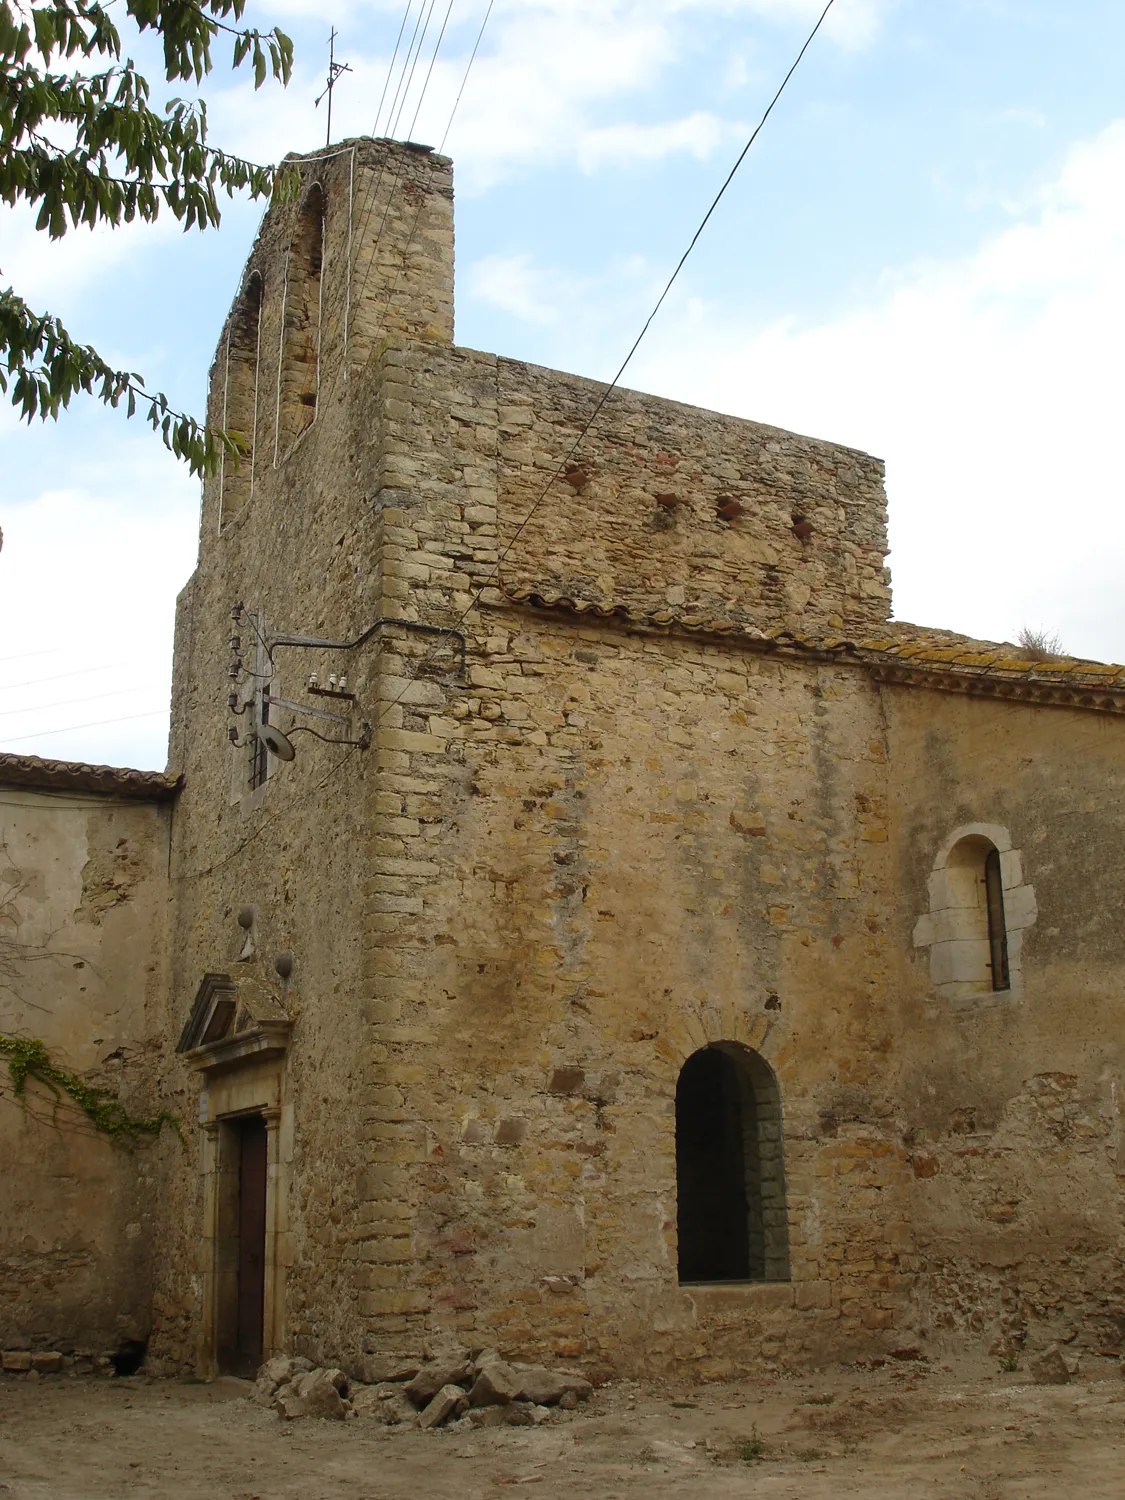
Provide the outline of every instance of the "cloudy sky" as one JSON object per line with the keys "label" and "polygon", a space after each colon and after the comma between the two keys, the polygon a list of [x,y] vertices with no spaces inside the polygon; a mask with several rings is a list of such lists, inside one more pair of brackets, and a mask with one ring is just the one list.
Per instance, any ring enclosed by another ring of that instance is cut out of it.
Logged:
{"label": "cloudy sky", "polygon": [[[897,617],[1010,640],[1024,624],[1056,631],[1072,653],[1125,662],[1125,490],[1119,458],[1125,341],[1125,8],[1116,0],[841,0],[753,150],[625,380],[628,385],[858,446],[886,458]],[[447,144],[457,163],[458,342],[589,375],[611,375],[742,144],[793,58],[823,0],[496,0]],[[142,425],[78,402],[58,425],[29,430],[0,407],[0,749],[148,767],[164,765],[173,599],[194,566],[199,488]],[[202,412],[206,369],[260,214],[252,204],[233,203],[218,233],[184,235],[173,225],[74,235],[50,248],[23,214],[0,210],[0,278],[185,408]],[[253,90],[219,69],[207,90],[214,142],[260,160],[323,143],[323,108],[315,110],[333,22],[351,72],[338,90],[333,135],[370,134],[406,0],[283,0],[253,20],[279,23],[295,38],[298,62],[290,88]],[[412,137],[439,143],[488,0],[455,0]],[[407,133],[447,0],[438,0],[399,133]],[[154,100],[175,91],[154,80]]]}

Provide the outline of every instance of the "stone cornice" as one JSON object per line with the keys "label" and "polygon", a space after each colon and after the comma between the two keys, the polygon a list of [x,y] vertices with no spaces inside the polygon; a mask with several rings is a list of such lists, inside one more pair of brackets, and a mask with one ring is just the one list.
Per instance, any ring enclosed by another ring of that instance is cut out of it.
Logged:
{"label": "stone cornice", "polygon": [[184,1061],[196,1071],[206,1073],[245,1064],[283,1056],[288,1048],[293,1022],[288,1019],[266,1019],[258,1022],[250,1029],[221,1039],[213,1043],[188,1050],[183,1055]]}

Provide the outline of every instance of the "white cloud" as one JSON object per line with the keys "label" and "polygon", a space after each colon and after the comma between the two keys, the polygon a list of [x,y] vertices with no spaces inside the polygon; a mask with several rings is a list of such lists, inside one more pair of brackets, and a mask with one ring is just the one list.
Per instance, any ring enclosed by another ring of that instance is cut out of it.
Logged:
{"label": "white cloud", "polygon": [[696,112],[679,120],[647,125],[627,123],[585,131],[578,142],[578,160],[584,171],[594,171],[608,161],[624,166],[655,161],[676,152],[685,152],[703,161],[727,138],[745,138],[746,127],[738,123],[726,123],[710,112]]}
{"label": "white cloud", "polygon": [[550,278],[533,268],[529,254],[511,256],[493,255],[485,257],[469,268],[466,278],[470,295],[501,311],[530,323],[545,325],[557,324],[560,318],[558,304],[558,278]]}
{"label": "white cloud", "polygon": [[36,211],[22,206],[3,210],[3,251],[0,260],[0,284],[10,284],[34,307],[45,306],[57,311],[60,295],[73,300],[99,280],[145,251],[168,241],[183,231],[169,213],[151,225],[137,222],[116,228],[104,224],[91,229],[82,225],[55,242],[35,228]]}

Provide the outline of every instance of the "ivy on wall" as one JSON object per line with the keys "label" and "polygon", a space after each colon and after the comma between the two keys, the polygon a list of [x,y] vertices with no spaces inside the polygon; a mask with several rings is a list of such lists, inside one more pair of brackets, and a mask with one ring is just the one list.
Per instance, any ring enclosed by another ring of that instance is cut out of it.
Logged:
{"label": "ivy on wall", "polygon": [[142,1139],[157,1137],[165,1124],[169,1125],[183,1142],[178,1118],[166,1110],[148,1118],[132,1117],[113,1091],[88,1085],[79,1077],[60,1068],[50,1057],[44,1044],[37,1039],[17,1038],[0,1033],[0,1053],[6,1060],[15,1096],[23,1096],[28,1077],[34,1078],[51,1091],[58,1103],[66,1095],[78,1106],[97,1130],[119,1145],[130,1147]]}

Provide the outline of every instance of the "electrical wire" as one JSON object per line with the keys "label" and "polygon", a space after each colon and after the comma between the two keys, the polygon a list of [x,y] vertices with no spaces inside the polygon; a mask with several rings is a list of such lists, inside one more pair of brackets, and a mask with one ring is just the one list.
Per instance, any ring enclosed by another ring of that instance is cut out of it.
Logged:
{"label": "electrical wire", "polygon": [[475,42],[452,109],[438,150],[440,154],[445,145],[451,127],[458,108],[490,16],[492,11],[495,0],[489,0],[488,5]]}
{"label": "electrical wire", "polygon": [[148,712],[104,720],[52,729],[5,739],[0,744],[0,752],[8,745],[19,743],[31,739],[42,738],[84,729],[162,716],[167,714],[167,709],[163,708]]}
{"label": "electrical wire", "polygon": [[413,0],[408,0],[403,16],[395,46],[389,66],[375,117],[375,128],[377,128],[378,122],[397,58],[400,45],[413,4]]}
{"label": "electrical wire", "polygon": [[[388,110],[386,126],[388,133],[391,122],[395,117],[395,111],[399,104],[400,96],[410,63],[425,10],[425,0],[421,0],[412,36],[401,69],[393,98]],[[431,0],[431,10],[433,1]]]}
{"label": "electrical wire", "polygon": [[[471,600],[447,631],[456,632],[479,603],[485,591],[500,580],[502,567],[515,544],[575,455],[615,390],[703,232],[826,19],[836,0],[828,0],[778,88],[739,154],[687,245],[632,345],[576,438],[511,536],[486,579],[476,589]],[[441,648],[440,640],[423,655],[397,696],[380,711],[380,719],[401,703],[418,675]]]}
{"label": "electrical wire", "polygon": [[0,663],[24,660],[34,657],[51,654],[57,654],[70,648],[65,644],[52,648],[47,648],[0,658]]}
{"label": "electrical wire", "polygon": [[414,132],[423,101],[428,88],[436,61],[451,15],[455,0],[449,0],[446,12],[430,62],[419,99],[408,132],[408,139],[413,139]]}
{"label": "electrical wire", "polygon": [[[439,155],[444,149],[496,0],[489,1],[437,150]],[[362,283],[354,300],[356,306],[360,305],[373,269],[377,262],[378,250],[389,215],[394,192],[401,174],[401,160],[396,164],[394,176],[388,195],[388,202],[377,232]],[[410,232],[405,243],[390,293],[384,300],[384,305],[372,342],[376,343],[381,332],[415,235],[424,204],[419,204]],[[416,109],[412,129],[421,108],[453,4],[450,0],[450,6],[445,18]],[[366,212],[382,181],[386,163],[380,166],[378,176],[373,178],[358,218]],[[334,389],[337,376],[333,375],[328,382],[324,398]]]}
{"label": "electrical wire", "polygon": [[393,138],[396,133],[412,87],[414,75],[421,52],[434,10],[436,0],[430,0],[424,23],[413,58],[397,114],[395,114],[389,133]]}
{"label": "electrical wire", "polygon": [[41,677],[11,684],[0,684],[0,692],[8,691],[29,686],[36,686],[42,683],[53,682],[76,676],[89,675],[97,672],[126,667],[130,664],[126,662],[114,662],[45,677]]}
{"label": "electrical wire", "polygon": [[31,705],[24,708],[5,710],[0,710],[0,719],[10,717],[60,708],[95,701],[101,701],[109,697],[122,696],[149,690],[149,683],[93,695],[86,695],[77,699],[67,700],[57,700],[53,702]]}

